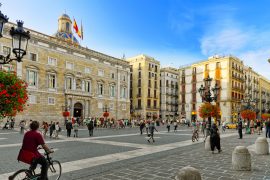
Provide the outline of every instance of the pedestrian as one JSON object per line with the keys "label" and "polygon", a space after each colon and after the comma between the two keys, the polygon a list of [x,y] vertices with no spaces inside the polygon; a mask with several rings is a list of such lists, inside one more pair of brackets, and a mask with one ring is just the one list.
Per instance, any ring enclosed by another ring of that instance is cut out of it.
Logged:
{"label": "pedestrian", "polygon": [[238,124],[237,130],[238,128],[239,139],[242,139],[242,135],[243,123],[241,119],[239,117]]}
{"label": "pedestrian", "polygon": [[[70,137],[71,135],[71,131],[73,127],[72,128],[72,124],[69,120],[66,125],[67,135],[67,137]],[[74,123],[75,123],[75,122],[74,121]]]}
{"label": "pedestrian", "polygon": [[270,138],[270,118],[268,118],[268,119],[265,123],[266,135],[266,139],[267,137]]}
{"label": "pedestrian", "polygon": [[177,130],[178,124],[177,126],[177,121],[174,121],[174,132],[178,131]]}
{"label": "pedestrian", "polygon": [[43,127],[43,134],[44,138],[45,138],[48,131],[48,123],[47,122],[43,122],[42,129]]}
{"label": "pedestrian", "polygon": [[74,133],[74,137],[78,138],[76,137],[78,137],[78,133],[79,125],[76,121],[73,125]]}
{"label": "pedestrian", "polygon": [[141,121],[140,124],[139,129],[140,127],[140,134],[142,135],[143,134],[143,130],[145,126],[145,125],[144,121]]}
{"label": "pedestrian", "polygon": [[53,133],[55,130],[55,122],[52,122],[51,120],[50,129],[49,127],[50,138],[52,138]]}
{"label": "pedestrian", "polygon": [[147,123],[145,125],[146,131],[147,136],[149,133],[149,128],[150,124],[149,120],[145,122]]}
{"label": "pedestrian", "polygon": [[226,128],[226,121],[223,121],[222,126],[222,132],[225,132]]}
{"label": "pedestrian", "polygon": [[254,120],[251,120],[250,122],[250,126],[251,134],[254,134]]}
{"label": "pedestrian", "polygon": [[261,120],[259,119],[258,118],[256,123],[257,125],[257,134],[260,135],[261,133]]}
{"label": "pedestrian", "polygon": [[93,136],[94,124],[93,120],[91,119],[89,123],[87,125],[89,133],[89,136]]}
{"label": "pedestrian", "polygon": [[168,133],[170,132],[170,122],[171,121],[167,120],[167,127],[166,125]]}
{"label": "pedestrian", "polygon": [[150,137],[148,140],[148,143],[150,143],[150,139],[152,139],[153,144],[155,142],[154,137],[154,131],[157,131],[158,132],[156,128],[155,129],[155,124],[153,120],[149,126],[149,130],[150,134],[149,133]]}
{"label": "pedestrian", "polygon": [[55,133],[55,138],[58,139],[59,131],[60,133],[61,129],[59,123],[60,122],[56,122],[55,127],[55,131],[54,135]]}
{"label": "pedestrian", "polygon": [[211,128],[210,131],[210,141],[212,154],[214,154],[215,146],[220,154],[221,151],[220,144],[220,137],[218,128],[216,124],[214,123]]}
{"label": "pedestrian", "polygon": [[204,138],[205,136],[206,123],[205,120],[203,120],[202,125],[202,131]]}
{"label": "pedestrian", "polygon": [[20,129],[20,133],[23,134],[25,129],[25,122],[26,121],[22,120],[19,125]]}
{"label": "pedestrian", "polygon": [[10,129],[14,129],[15,121],[14,117],[13,119],[12,117],[10,124]]}

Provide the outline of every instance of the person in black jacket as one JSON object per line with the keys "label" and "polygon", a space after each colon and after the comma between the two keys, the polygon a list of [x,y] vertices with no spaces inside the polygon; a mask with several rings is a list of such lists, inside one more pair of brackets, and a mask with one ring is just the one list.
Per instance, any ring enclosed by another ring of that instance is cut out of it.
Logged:
{"label": "person in black jacket", "polygon": [[89,132],[89,136],[93,136],[94,122],[91,120],[87,125]]}
{"label": "person in black jacket", "polygon": [[52,138],[52,135],[55,130],[55,122],[52,122],[52,120],[49,128],[50,138]]}
{"label": "person in black jacket", "polygon": [[239,117],[238,124],[238,128],[237,126],[239,137],[239,139],[242,139],[242,133],[243,125],[241,124],[243,124],[241,119]]}
{"label": "person in black jacket", "polygon": [[143,130],[145,126],[145,124],[143,120],[141,120],[139,128],[140,128],[140,134],[142,135],[143,134]]}
{"label": "person in black jacket", "polygon": [[72,136],[71,135],[71,130],[73,129],[72,124],[69,120],[66,124],[67,136],[68,137]]}
{"label": "person in black jacket", "polygon": [[219,153],[221,152],[220,141],[219,129],[218,128],[216,124],[214,123],[211,128],[210,131],[210,140],[212,153],[214,154],[214,152],[215,146],[217,148]]}

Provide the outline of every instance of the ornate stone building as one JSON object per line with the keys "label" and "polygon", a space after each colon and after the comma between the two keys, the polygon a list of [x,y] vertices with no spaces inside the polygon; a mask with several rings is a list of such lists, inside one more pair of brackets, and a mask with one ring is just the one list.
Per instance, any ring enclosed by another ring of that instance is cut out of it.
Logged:
{"label": "ornate stone building", "polygon": [[[129,118],[130,107],[129,92],[129,79],[130,74],[129,63],[123,60],[80,46],[77,39],[73,36],[71,31],[72,23],[68,15],[64,14],[58,18],[58,30],[54,37],[29,29],[31,36],[28,47],[27,54],[24,58],[22,63],[13,63],[9,65],[5,65],[0,68],[17,71],[17,75],[28,82],[29,101],[25,110],[21,113],[17,115],[16,119],[30,119],[42,121],[58,120],[59,121],[63,120],[62,113],[66,106],[70,110],[71,116],[83,118],[88,117],[102,117],[104,109],[110,110],[110,114],[109,118],[120,119],[125,119]],[[15,24],[9,23],[5,26],[4,33],[4,37],[0,39],[1,51],[5,54],[10,51],[11,41],[8,31]]]}

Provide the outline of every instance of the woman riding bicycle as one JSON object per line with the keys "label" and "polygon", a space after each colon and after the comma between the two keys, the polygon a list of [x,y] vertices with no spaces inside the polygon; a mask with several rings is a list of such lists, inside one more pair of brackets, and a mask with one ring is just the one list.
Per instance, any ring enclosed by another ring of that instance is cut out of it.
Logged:
{"label": "woman riding bicycle", "polygon": [[40,132],[38,131],[39,127],[39,122],[35,121],[33,121],[30,125],[30,131],[26,132],[24,136],[22,147],[18,156],[18,160],[27,163],[31,164],[31,168],[35,169],[38,163],[39,164],[41,165],[41,171],[40,180],[46,180],[48,179],[47,174],[49,165],[45,157],[41,155],[38,151],[38,146],[42,146],[43,149],[48,153],[52,153],[53,151],[46,145],[44,140]]}

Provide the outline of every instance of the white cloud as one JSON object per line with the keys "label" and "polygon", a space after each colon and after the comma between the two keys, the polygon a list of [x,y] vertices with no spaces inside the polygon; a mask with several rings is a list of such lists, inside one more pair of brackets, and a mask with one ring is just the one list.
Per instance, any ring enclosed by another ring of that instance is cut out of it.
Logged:
{"label": "white cloud", "polygon": [[222,54],[233,54],[238,51],[245,47],[246,45],[250,40],[250,34],[246,32],[241,31],[240,29],[234,28],[230,28],[228,29],[224,29],[220,31],[214,32],[216,33],[211,33],[211,35],[206,35],[202,37],[201,42],[201,50],[203,55]]}

